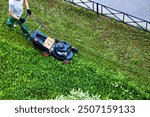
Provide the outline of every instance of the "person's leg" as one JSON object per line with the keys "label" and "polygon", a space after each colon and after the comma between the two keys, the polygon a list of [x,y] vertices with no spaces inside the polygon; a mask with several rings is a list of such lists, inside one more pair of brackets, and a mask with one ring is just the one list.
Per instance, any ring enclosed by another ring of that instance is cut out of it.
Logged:
{"label": "person's leg", "polygon": [[30,37],[30,31],[27,25],[25,24],[27,23],[20,24],[20,22],[18,21],[16,22],[19,24],[22,31],[24,35],[28,38]]}
{"label": "person's leg", "polygon": [[27,25],[26,24],[25,22],[24,24],[23,24],[20,26],[22,31],[24,35],[28,38],[30,37],[30,31]]}
{"label": "person's leg", "polygon": [[6,22],[6,25],[10,27],[13,27],[15,22],[17,21],[18,25],[19,24],[24,35],[28,38],[30,37],[30,31],[26,24],[27,23],[25,23],[21,25],[20,26],[20,22],[12,17],[10,16]]}
{"label": "person's leg", "polygon": [[7,26],[12,27],[14,26],[14,22],[18,21],[17,20],[10,16],[7,20],[6,23]]}

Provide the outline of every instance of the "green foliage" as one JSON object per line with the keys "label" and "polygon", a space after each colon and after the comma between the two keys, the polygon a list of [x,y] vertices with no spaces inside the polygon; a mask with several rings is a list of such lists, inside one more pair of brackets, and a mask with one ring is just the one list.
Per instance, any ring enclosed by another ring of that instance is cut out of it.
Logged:
{"label": "green foliage", "polygon": [[13,29],[8,28],[5,24],[5,22],[8,17],[7,13],[8,3],[4,0],[1,3],[3,7],[1,11],[0,20],[0,99],[150,99],[150,66],[149,61],[150,51],[150,40],[148,40],[150,34],[141,31],[101,16],[98,17],[93,13],[84,9],[73,6],[60,0],[59,1],[55,0],[47,1],[49,0],[42,0],[30,1],[30,6],[34,14],[33,16],[28,19],[27,23],[31,30],[35,30],[38,26],[34,19],[34,16],[38,17],[59,39],[64,39],[73,45],[79,48],[79,52],[73,59],[69,65],[65,65],[60,61],[57,60],[52,57],[45,57],[41,55],[41,51],[33,47],[32,43],[27,40],[22,34],[19,26]]}

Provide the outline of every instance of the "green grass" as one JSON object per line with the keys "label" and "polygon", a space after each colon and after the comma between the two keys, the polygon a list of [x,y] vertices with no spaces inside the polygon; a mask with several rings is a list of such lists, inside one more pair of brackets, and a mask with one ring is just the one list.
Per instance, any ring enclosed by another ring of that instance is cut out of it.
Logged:
{"label": "green grass", "polygon": [[[79,53],[75,56],[69,65],[65,65],[52,57],[45,57],[41,55],[41,51],[33,47],[32,43],[25,38],[20,30],[19,26],[13,29],[8,28],[5,23],[8,17],[8,3],[4,0],[1,1],[0,6],[1,15],[0,13],[0,99],[60,99],[59,96],[65,99],[74,99],[69,95],[72,95],[72,90],[75,90],[75,99],[95,99],[93,96],[100,99],[150,99],[150,45],[150,34],[128,26],[126,25],[107,18],[103,16],[98,16],[92,12],[72,5],[61,0],[50,0],[52,1],[42,0],[30,1],[30,6],[34,14],[34,15],[28,19],[27,23],[31,30],[34,30],[38,27],[33,16],[37,16],[59,39],[68,41],[70,43],[74,46],[78,47]],[[82,96],[78,93],[76,91],[80,90]]]}

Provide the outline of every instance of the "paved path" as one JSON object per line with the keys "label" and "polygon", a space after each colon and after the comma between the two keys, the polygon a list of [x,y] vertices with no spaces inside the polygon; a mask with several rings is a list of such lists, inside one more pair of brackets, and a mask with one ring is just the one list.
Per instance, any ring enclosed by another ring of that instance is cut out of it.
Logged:
{"label": "paved path", "polygon": [[150,0],[90,0],[93,1],[98,2],[102,4],[118,10],[129,14],[135,16],[139,18],[141,18],[145,20],[150,21]]}

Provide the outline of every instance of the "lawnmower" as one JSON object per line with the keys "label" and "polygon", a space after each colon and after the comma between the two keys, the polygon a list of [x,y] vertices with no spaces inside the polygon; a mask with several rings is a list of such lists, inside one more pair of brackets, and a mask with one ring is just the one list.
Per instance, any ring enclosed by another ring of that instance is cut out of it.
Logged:
{"label": "lawnmower", "polygon": [[[31,40],[33,42],[34,46],[38,48],[43,51],[43,55],[48,56],[52,56],[57,59],[63,61],[63,63],[68,64],[72,58],[74,54],[78,52],[78,49],[74,47],[72,47],[69,43],[65,41],[61,41],[56,38],[55,35],[53,35],[51,31],[49,31],[47,27],[41,23],[41,21],[39,19],[35,18],[35,19],[40,25],[36,30],[31,33],[29,32],[28,31],[29,35],[29,40]],[[52,38],[51,38],[48,36],[39,31],[42,27],[43,28],[46,30],[51,34]],[[25,19],[29,16],[27,15],[26,15]],[[23,26],[22,24],[21,26]]]}

